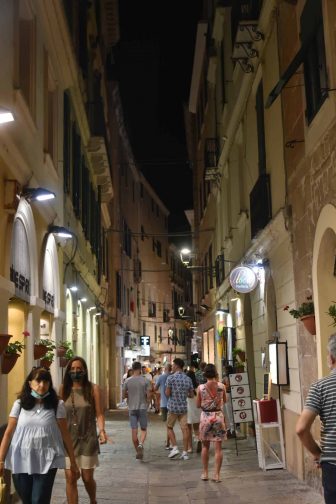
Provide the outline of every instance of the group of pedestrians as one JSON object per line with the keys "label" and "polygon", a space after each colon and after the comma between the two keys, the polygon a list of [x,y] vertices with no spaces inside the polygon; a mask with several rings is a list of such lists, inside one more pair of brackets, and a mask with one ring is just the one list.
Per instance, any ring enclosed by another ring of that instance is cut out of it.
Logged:
{"label": "group of pedestrians", "polygon": [[[223,411],[223,406],[226,401],[225,386],[219,382],[216,367],[212,364],[204,364],[202,371],[197,375],[192,371],[184,372],[184,363],[183,359],[175,358],[172,365],[166,364],[164,370],[155,383],[155,390],[160,392],[160,403],[162,420],[167,424],[167,436],[166,447],[169,451],[168,458],[172,459],[177,457],[185,461],[189,459],[189,454],[192,450],[192,433],[198,437],[197,442],[198,451],[202,451],[203,471],[200,478],[206,482],[209,478],[209,450],[211,441],[215,446],[215,467],[212,481],[221,482],[220,473],[222,462],[222,442],[226,437],[226,426]],[[141,371],[141,362],[133,362],[132,368],[133,372],[132,376],[126,379],[123,386],[123,397],[127,398],[129,410],[130,424],[132,432],[132,439],[137,459],[142,459],[144,455],[144,445],[147,433],[147,409],[152,387],[150,380]],[[181,453],[178,447],[174,428],[178,421],[182,434],[183,448]]]}
{"label": "group of pedestrians", "polygon": [[[99,444],[107,443],[107,437],[104,428],[105,421],[100,401],[99,387],[89,381],[86,361],[79,356],[75,356],[69,362],[64,373],[64,380],[58,395],[53,386],[52,378],[49,370],[42,367],[34,367],[27,377],[9,415],[8,424],[0,446],[0,477],[6,468],[11,471],[15,488],[23,504],[49,504],[57,469],[65,469],[67,499],[69,504],[78,504],[77,481],[81,476],[91,503],[96,504],[96,484],[94,478],[94,470],[98,465]],[[97,424],[100,432],[97,438]]]}

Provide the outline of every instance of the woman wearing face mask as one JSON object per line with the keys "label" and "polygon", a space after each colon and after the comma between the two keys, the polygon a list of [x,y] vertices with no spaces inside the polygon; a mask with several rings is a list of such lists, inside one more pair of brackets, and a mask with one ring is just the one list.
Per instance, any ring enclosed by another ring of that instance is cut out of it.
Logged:
{"label": "woman wearing face mask", "polygon": [[[100,402],[100,396],[99,387],[89,381],[87,366],[85,361],[82,357],[75,356],[69,362],[66,368],[62,386],[60,392],[60,396],[64,400],[67,416],[67,423],[73,444],[77,464],[81,471],[81,476],[90,499],[90,504],[96,503],[96,483],[94,479],[94,470],[99,464],[98,460],[99,444],[107,443],[107,437],[104,429],[105,421],[104,416]],[[70,461],[66,460],[67,465],[65,473],[66,475],[66,492],[69,503],[77,504],[78,500],[77,481],[70,469]],[[99,430],[98,440],[97,438],[97,431],[96,422]]]}
{"label": "woman wearing face mask", "polygon": [[59,400],[52,384],[52,379],[48,370],[40,367],[32,369],[24,383],[22,389],[10,412],[8,423],[0,448],[0,476],[2,475],[4,467],[11,470],[16,491],[24,504],[50,504],[53,483],[58,468],[65,468],[65,459],[64,444],[68,453],[70,464],[70,471],[75,481],[79,474],[70,437],[67,427],[65,410],[63,401]]}

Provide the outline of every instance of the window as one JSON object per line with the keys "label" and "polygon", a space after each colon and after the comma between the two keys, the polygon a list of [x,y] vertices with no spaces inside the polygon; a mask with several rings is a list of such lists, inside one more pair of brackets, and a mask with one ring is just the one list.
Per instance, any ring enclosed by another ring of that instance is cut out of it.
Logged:
{"label": "window", "polygon": [[258,148],[258,154],[259,174],[266,173],[266,157],[265,140],[264,117],[264,108],[263,89],[263,85],[262,80],[257,88],[256,99],[256,110],[257,126]]}
{"label": "window", "polygon": [[148,306],[148,317],[152,318],[156,317],[156,303],[149,301]]}
{"label": "window", "polygon": [[116,306],[120,311],[122,303],[121,296],[121,277],[119,273],[116,273]]}
{"label": "window", "polygon": [[28,9],[25,3],[21,1],[19,9],[18,49],[17,68],[17,86],[20,90],[33,118],[35,118],[35,105],[36,99],[35,95],[36,53],[36,31],[35,20],[32,14]]}
{"label": "window", "polygon": [[304,59],[304,73],[306,100],[306,116],[309,125],[320,108],[327,97],[328,80],[326,62],[324,35],[322,8],[322,4],[321,0],[307,0],[300,20],[302,45],[307,45],[307,48]]}
{"label": "window", "polygon": [[162,328],[160,325],[159,330],[158,342],[161,343],[162,343]]}
{"label": "window", "polygon": [[154,329],[154,342],[157,343],[157,327],[155,324]]}
{"label": "window", "polygon": [[165,323],[169,322],[170,318],[169,313],[169,309],[165,308],[163,310],[163,322]]}
{"label": "window", "polygon": [[141,240],[144,241],[145,234],[144,227],[145,226],[141,225]]}
{"label": "window", "polygon": [[213,271],[212,254],[212,245],[210,245],[208,253],[209,261],[209,285],[211,290],[213,287],[213,277],[212,273]]}
{"label": "window", "polygon": [[162,257],[162,254],[161,243],[158,239],[156,242],[156,249],[157,255],[158,257]]}
{"label": "window", "polygon": [[55,168],[57,169],[56,155],[57,139],[56,132],[57,134],[57,126],[56,122],[57,118],[57,90],[49,59],[48,54],[45,50],[44,55],[44,151],[49,154],[53,162]]}

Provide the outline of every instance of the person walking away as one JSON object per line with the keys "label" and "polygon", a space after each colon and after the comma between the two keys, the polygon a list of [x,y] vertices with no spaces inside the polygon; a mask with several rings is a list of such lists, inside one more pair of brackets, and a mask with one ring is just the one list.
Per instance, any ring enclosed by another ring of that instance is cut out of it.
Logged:
{"label": "person walking away", "polygon": [[[167,422],[167,415],[168,411],[167,408],[168,398],[165,393],[166,383],[168,377],[171,373],[172,367],[170,363],[166,363],[164,366],[164,373],[160,374],[156,382],[155,387],[155,391],[160,391],[160,410],[163,422]],[[166,449],[170,449],[170,442],[168,433],[167,429]]]}
{"label": "person walking away", "polygon": [[187,397],[187,415],[188,437],[188,453],[193,453],[193,434],[195,439],[197,439],[197,453],[200,453],[202,447],[201,442],[199,439],[199,425],[200,421],[201,409],[197,405],[196,401],[197,391],[197,387],[198,387],[194,371],[189,370],[186,374],[191,380],[193,385],[194,391],[194,397]]}
{"label": "person walking away", "polygon": [[156,415],[160,413],[160,389],[155,387],[159,378],[162,374],[162,368],[160,367],[158,367],[153,377],[153,388],[154,394],[153,392],[154,397],[155,411]]}
{"label": "person walking away", "polygon": [[204,376],[204,370],[207,364],[205,363],[207,362],[200,362],[199,366],[199,370],[198,368],[195,373],[197,384],[202,384],[206,383],[207,380],[206,379]]}
{"label": "person walking away", "polygon": [[223,384],[218,382],[218,376],[216,368],[213,364],[207,364],[204,370],[204,375],[207,380],[206,384],[202,384],[198,387],[197,396],[197,405],[201,408],[200,431],[199,437],[202,442],[202,454],[203,472],[201,476],[201,480],[208,480],[208,474],[209,454],[210,442],[215,442],[215,470],[212,480],[217,483],[221,482],[220,473],[222,462],[222,442],[226,437],[226,429],[224,417],[222,410],[223,404],[226,400],[225,387]]}
{"label": "person walking away", "polygon": [[[50,504],[52,491],[57,469],[65,468],[65,458],[64,445],[70,460],[70,470],[75,480],[79,475],[71,440],[66,423],[66,413],[63,401],[58,399],[49,371],[41,367],[36,367],[28,375],[10,413],[7,427],[0,446],[0,476],[2,476],[5,467],[11,471],[15,488],[23,504]],[[76,504],[70,500],[70,504]]]}
{"label": "person walking away", "polygon": [[[67,423],[74,449],[77,464],[80,469],[83,482],[90,499],[90,504],[96,504],[96,483],[94,479],[94,470],[99,464],[98,458],[99,450],[99,444],[106,444],[107,438],[104,427],[105,421],[100,399],[100,391],[98,386],[89,381],[87,364],[83,358],[75,355],[69,362],[65,370],[63,382],[60,389],[60,397],[64,400],[67,417]],[[77,481],[70,469],[69,460],[66,458],[66,468],[65,472],[66,482],[66,491],[68,502],[78,503],[78,496]],[[97,438],[97,424],[99,430],[99,434]]]}
{"label": "person walking away", "polygon": [[[147,434],[147,409],[152,389],[152,383],[141,373],[141,363],[136,361],[132,365],[134,375],[126,380],[123,386],[123,398],[127,398],[129,411],[130,424],[132,432],[132,439],[136,454],[136,459],[143,459],[144,444]],[[140,426],[140,442],[138,436],[138,423]]]}
{"label": "person walking away", "polygon": [[[330,336],[327,346],[327,361],[330,372],[329,376],[320,379],[311,385],[305,403],[304,408],[297,422],[296,428],[296,432],[305,448],[310,452],[316,465],[322,470],[322,481],[325,504],[336,504],[336,405],[336,332]],[[320,416],[321,426],[321,441],[319,446],[314,439],[311,433],[311,428],[316,416]]]}
{"label": "person walking away", "polygon": [[177,419],[179,422],[183,437],[183,451],[180,457],[183,461],[190,459],[187,452],[188,448],[188,438],[187,415],[187,397],[193,397],[194,393],[194,389],[191,379],[183,373],[184,363],[183,359],[174,358],[172,368],[173,374],[167,377],[165,393],[168,398],[167,408],[168,408],[167,426],[170,442],[173,448],[167,457],[172,458],[180,454],[176,441],[176,437],[174,431],[174,426]]}

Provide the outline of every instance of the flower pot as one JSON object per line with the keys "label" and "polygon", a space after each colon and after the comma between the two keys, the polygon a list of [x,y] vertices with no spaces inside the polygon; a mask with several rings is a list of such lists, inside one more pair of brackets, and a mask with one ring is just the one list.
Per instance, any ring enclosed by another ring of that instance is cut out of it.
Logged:
{"label": "flower pot", "polygon": [[300,318],[306,329],[311,335],[315,335],[316,333],[315,319],[315,315],[311,314],[313,315],[307,315]]}
{"label": "flower pot", "polygon": [[46,355],[48,349],[47,349],[46,345],[40,344],[35,344],[34,347],[34,358],[35,360],[40,359],[45,356],[45,353]]}
{"label": "flower pot", "polygon": [[10,338],[12,337],[12,335],[6,334],[0,334],[0,354],[1,356],[7,346]]}
{"label": "flower pot", "polygon": [[21,354],[9,354],[5,352],[2,357],[2,366],[1,368],[2,374],[7,374],[11,371],[20,355]]}
{"label": "flower pot", "polygon": [[60,367],[65,368],[68,363],[70,359],[68,359],[64,356],[59,358],[59,363]]}
{"label": "flower pot", "polygon": [[243,373],[245,371],[244,366],[237,364],[239,365],[237,365],[234,367],[235,371],[235,373]]}
{"label": "flower pot", "polygon": [[65,356],[66,352],[67,349],[64,347],[58,347],[56,352],[58,357],[62,358],[63,357]]}
{"label": "flower pot", "polygon": [[41,359],[40,362],[40,366],[45,368],[48,369],[49,369],[52,363],[53,362],[47,359]]}

